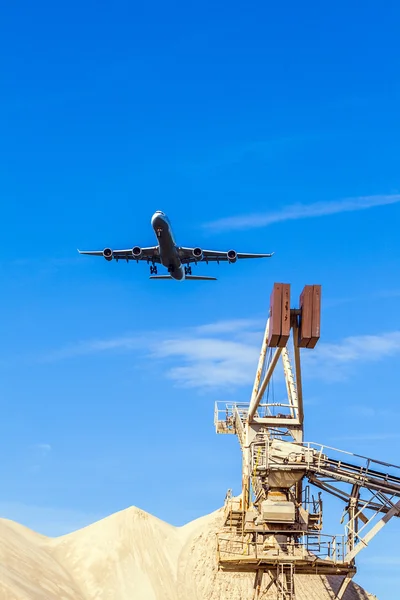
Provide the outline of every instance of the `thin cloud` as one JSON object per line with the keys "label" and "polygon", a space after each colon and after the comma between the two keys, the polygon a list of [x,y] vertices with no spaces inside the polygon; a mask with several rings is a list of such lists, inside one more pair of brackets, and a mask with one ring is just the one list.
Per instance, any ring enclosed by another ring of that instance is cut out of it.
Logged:
{"label": "thin cloud", "polygon": [[249,319],[238,319],[234,320],[222,320],[183,330],[177,335],[167,331],[162,333],[150,331],[139,336],[130,335],[100,340],[81,341],[52,352],[41,358],[41,362],[57,361],[86,355],[105,354],[116,352],[128,353],[140,348],[141,352],[139,357],[147,361],[151,358],[155,361],[159,361],[166,377],[185,387],[204,388],[227,386],[241,386],[253,381],[258,358],[262,332],[261,321]]}
{"label": "thin cloud", "polygon": [[[177,333],[149,331],[145,334],[120,336],[108,339],[83,341],[54,351],[45,357],[46,361],[61,360],[84,355],[107,354],[116,352],[129,354],[139,349],[138,360],[153,361],[165,376],[181,386],[202,389],[245,386],[253,383],[259,355],[264,324],[254,319],[240,319],[236,320],[224,320],[184,329]],[[330,382],[346,380],[359,365],[378,361],[400,353],[400,330],[376,335],[364,335],[347,337],[336,343],[319,343],[314,351],[302,351],[302,362],[307,378],[324,380]]]}
{"label": "thin cloud", "polygon": [[264,227],[275,223],[314,217],[326,216],[345,212],[349,212],[363,210],[370,208],[393,204],[400,202],[400,194],[393,194],[389,195],[380,195],[351,198],[334,201],[320,202],[307,205],[303,204],[290,205],[278,211],[262,213],[256,213],[225,218],[209,222],[205,224],[205,228],[215,231],[249,229]]}
{"label": "thin cloud", "polygon": [[140,347],[144,340],[139,336],[128,336],[130,335],[112,338],[83,341],[78,342],[53,351],[40,358],[40,362],[51,362],[85,355],[89,355],[114,351],[130,351]]}
{"label": "thin cloud", "polygon": [[334,381],[346,379],[353,370],[354,363],[368,363],[380,361],[384,358],[394,356],[400,353],[400,331],[382,333],[379,335],[370,335],[350,336],[337,343],[320,343],[312,353],[303,353],[303,363],[309,377],[320,379],[327,381]]}
{"label": "thin cloud", "polygon": [[47,443],[38,443],[31,446],[32,454],[31,458],[35,460],[35,463],[31,465],[28,469],[30,473],[35,474],[40,472],[42,468],[43,462],[45,462],[46,457],[51,453],[52,449],[51,445]]}
{"label": "thin cloud", "polygon": [[[261,345],[262,330],[254,331],[255,322],[249,321],[247,329],[245,321],[225,321],[207,325],[193,331],[185,332],[180,336],[158,342],[153,349],[153,358],[163,360],[165,375],[179,385],[190,388],[205,389],[225,387],[242,387],[253,383]],[[354,371],[355,366],[377,361],[400,353],[400,330],[377,335],[364,335],[348,337],[335,344],[319,344],[313,352],[302,352],[304,370],[309,378],[332,382],[346,380]]]}
{"label": "thin cloud", "polygon": [[[365,556],[359,561],[363,564],[370,564],[377,565],[389,568],[397,567],[396,568],[400,567],[400,557],[398,556],[388,555],[378,556]],[[400,582],[400,576],[399,579]]]}
{"label": "thin cloud", "polygon": [[379,360],[384,357],[392,355],[400,351],[400,331],[381,333],[380,335],[369,335],[351,336],[346,338],[341,342],[337,344],[322,344],[319,351],[320,355],[338,362],[352,362],[361,359],[365,361],[374,361]]}
{"label": "thin cloud", "polygon": [[388,409],[382,409],[369,406],[359,405],[353,405],[348,407],[348,410],[353,414],[360,418],[369,418],[374,419],[379,418],[400,419],[400,412],[393,411]]}
{"label": "thin cloud", "polygon": [[[253,383],[258,357],[262,331],[261,322],[255,319],[237,319],[235,320],[222,320],[182,331],[180,335],[165,339],[153,346],[153,358],[161,360],[166,368],[165,375],[178,385],[184,387],[201,389],[236,388]],[[167,360],[171,361],[170,365],[165,364]]]}
{"label": "thin cloud", "polygon": [[367,295],[343,297],[331,298],[324,298],[324,308],[334,308],[341,305],[350,303],[354,303],[371,299],[376,298],[391,299],[400,297],[400,289],[393,289],[391,290],[387,289],[385,290],[380,290],[374,291]]}
{"label": "thin cloud", "polygon": [[[203,327],[210,335],[201,335],[201,329],[159,342],[153,349],[153,358],[163,360],[166,376],[182,386],[191,388],[206,389],[224,387],[240,387],[253,383],[260,349],[261,337],[261,328],[259,332],[246,330],[244,322],[239,322],[240,327],[233,328],[233,322],[218,323]],[[400,353],[400,330],[376,335],[365,335],[348,337],[335,344],[321,343],[312,353],[303,352],[303,364],[307,377],[331,382],[345,380],[353,373],[356,366],[371,362],[376,362]],[[168,359],[179,363],[170,365],[164,362]],[[216,335],[211,335],[212,330]]]}
{"label": "thin cloud", "polygon": [[[166,366],[166,376],[180,385],[193,388],[205,388],[230,386],[239,387],[253,383],[260,350],[262,330],[254,331],[256,321],[227,321],[206,325],[186,334],[159,342],[153,349],[153,358],[178,360],[178,365]],[[335,344],[320,343],[312,353],[303,352],[303,364],[308,377],[328,381],[336,381],[345,380],[353,372],[355,364],[377,361],[400,353],[400,330],[376,335],[351,336]]]}
{"label": "thin cloud", "polygon": [[202,334],[236,333],[247,330],[256,328],[260,328],[262,325],[262,321],[255,320],[251,319],[236,319],[231,320],[224,320],[213,323],[197,326],[196,331]]}
{"label": "thin cloud", "polygon": [[51,452],[52,448],[50,444],[44,443],[39,443],[39,444],[34,445],[35,449],[39,450],[42,455],[45,456],[49,454]]}
{"label": "thin cloud", "polygon": [[166,376],[184,387],[197,388],[203,388],[236,387],[249,384],[254,378],[254,371],[259,352],[259,347],[242,342],[209,337],[184,337],[162,341],[153,351],[153,357],[161,359],[174,359],[179,361],[179,366],[171,366],[167,369]]}
{"label": "thin cloud", "polygon": [[383,290],[379,291],[375,294],[377,297],[388,298],[395,298],[400,297],[400,290]]}

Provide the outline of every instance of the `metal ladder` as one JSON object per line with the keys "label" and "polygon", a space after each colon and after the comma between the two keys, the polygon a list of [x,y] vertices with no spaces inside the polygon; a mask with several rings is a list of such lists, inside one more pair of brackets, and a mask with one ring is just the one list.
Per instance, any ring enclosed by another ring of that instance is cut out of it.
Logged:
{"label": "metal ladder", "polygon": [[280,563],[277,567],[277,577],[276,581],[277,589],[277,600],[295,600],[294,577],[294,567],[293,563]]}

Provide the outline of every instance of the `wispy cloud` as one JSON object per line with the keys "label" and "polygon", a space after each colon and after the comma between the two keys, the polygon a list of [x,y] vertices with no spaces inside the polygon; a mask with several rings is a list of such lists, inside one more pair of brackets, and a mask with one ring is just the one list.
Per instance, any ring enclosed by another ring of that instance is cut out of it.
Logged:
{"label": "wispy cloud", "polygon": [[297,204],[286,206],[280,210],[271,212],[247,214],[224,218],[206,223],[205,228],[218,231],[229,229],[230,230],[250,229],[264,227],[275,223],[314,217],[326,216],[345,212],[349,212],[363,210],[370,208],[393,204],[400,202],[400,194],[393,194],[389,195],[379,195],[351,198],[334,201],[319,202],[307,205],[305,204]]}
{"label": "wispy cloud", "polygon": [[353,414],[359,418],[373,419],[377,418],[396,419],[400,419],[400,412],[382,408],[378,407],[367,406],[359,404],[348,406],[348,410]]}
{"label": "wispy cloud", "polygon": [[247,330],[262,326],[262,321],[257,320],[253,319],[237,319],[235,320],[224,320],[213,323],[206,324],[196,327],[196,331],[202,334],[236,333]]}
{"label": "wispy cloud", "polygon": [[169,378],[186,387],[201,388],[236,387],[250,383],[254,377],[254,370],[259,352],[257,347],[238,341],[232,341],[205,337],[203,338],[179,338],[162,342],[154,351],[154,356],[160,358],[173,358],[179,361],[180,366],[171,366],[166,373]]}
{"label": "wispy cloud", "polygon": [[59,349],[50,352],[39,358],[40,362],[49,362],[81,356],[114,351],[130,351],[142,346],[145,339],[138,335],[128,335],[113,338],[88,340],[69,344]]}
{"label": "wispy cloud", "polygon": [[[226,320],[200,326],[191,330],[183,331],[180,335],[165,339],[153,347],[152,353],[154,358],[163,360],[170,359],[176,363],[168,366],[166,376],[184,387],[202,388],[239,387],[252,382],[259,352],[259,346],[261,342],[259,322],[255,320],[244,320]],[[255,337],[258,343],[254,342]]]}
{"label": "wispy cloud", "polygon": [[317,353],[336,362],[346,362],[359,360],[374,361],[379,360],[384,357],[392,355],[400,351],[400,331],[393,331],[384,333],[377,335],[369,335],[351,336],[343,339],[340,343],[332,344],[322,343]]}
{"label": "wispy cloud", "polygon": [[374,290],[367,294],[350,296],[346,297],[330,297],[324,299],[324,308],[335,308],[341,305],[351,303],[362,302],[366,300],[371,300],[377,298],[381,298],[389,300],[395,298],[400,298],[400,289],[385,289],[383,290]]}
{"label": "wispy cloud", "polygon": [[[390,568],[395,567],[397,568],[400,567],[400,556],[386,555],[380,556],[374,555],[376,556],[362,556],[362,559],[359,560],[363,564],[370,564],[377,565]],[[400,582],[400,576],[399,579]]]}
{"label": "wispy cloud", "polygon": [[[263,329],[258,321],[224,321],[184,331],[179,335],[165,338],[150,347],[152,358],[162,360],[165,375],[181,386],[202,389],[246,386],[253,382],[260,350]],[[394,356],[400,353],[400,330],[376,335],[362,335],[345,338],[336,343],[320,343],[312,352],[306,351],[302,354],[305,373],[309,379],[318,379],[330,382],[345,380],[364,364],[380,361],[384,358]]]}
{"label": "wispy cloud", "polygon": [[38,450],[42,455],[42,456],[46,456],[51,452],[52,448],[50,444],[44,443],[39,443],[34,446],[34,448]]}
{"label": "wispy cloud", "polygon": [[312,353],[303,353],[303,362],[309,376],[330,381],[345,379],[352,370],[354,364],[376,362],[386,357],[389,357],[400,353],[400,331],[393,331],[384,333],[377,335],[370,335],[350,336],[337,343],[320,343]]}
{"label": "wispy cloud", "polygon": [[[43,359],[47,361],[61,360],[84,355],[118,353],[130,353],[139,349],[136,362],[152,360],[165,376],[182,386],[201,389],[244,386],[252,383],[254,378],[259,355],[264,325],[261,319],[239,319],[237,320],[224,320],[184,329],[178,332],[164,331],[151,331],[137,335],[129,335],[100,340],[81,341],[50,353]],[[376,335],[363,335],[347,337],[335,343],[319,343],[315,350],[302,352],[302,360],[306,376],[311,379],[320,379],[326,381],[340,381],[350,376],[358,365],[374,362],[400,353],[400,330]]]}
{"label": "wispy cloud", "polygon": [[262,322],[254,319],[238,319],[236,320],[223,320],[181,330],[177,333],[169,331],[160,332],[150,331],[145,334],[120,336],[114,338],[83,341],[52,351],[39,360],[47,362],[56,361],[87,355],[116,352],[128,353],[140,349],[139,359],[149,360],[149,358],[161,365],[166,376],[180,385],[188,387],[202,388],[245,385],[253,380],[259,352],[263,326]]}
{"label": "wispy cloud", "polygon": [[395,298],[400,297],[400,290],[396,289],[398,290],[382,290],[377,292],[376,295],[377,297],[388,298]]}
{"label": "wispy cloud", "polygon": [[[224,321],[199,327],[172,338],[166,338],[153,347],[153,358],[177,360],[178,364],[166,365],[168,377],[181,385],[196,388],[204,388],[228,386],[237,387],[253,383],[262,337],[262,330],[258,321]],[[383,359],[400,353],[400,330],[376,335],[364,335],[348,337],[336,343],[320,343],[313,352],[303,352],[304,368],[309,378],[336,381],[344,380],[352,374],[356,365],[379,361]]]}
{"label": "wispy cloud", "polygon": [[29,467],[30,473],[34,474],[40,472],[44,463],[46,462],[46,457],[51,453],[52,449],[51,445],[47,443],[37,443],[30,447],[32,452],[30,458],[36,462]]}

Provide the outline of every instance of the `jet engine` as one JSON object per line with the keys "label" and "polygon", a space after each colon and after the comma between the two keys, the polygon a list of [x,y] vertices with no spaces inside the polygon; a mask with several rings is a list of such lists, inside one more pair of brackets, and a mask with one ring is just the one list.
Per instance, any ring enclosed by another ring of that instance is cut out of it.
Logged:
{"label": "jet engine", "polygon": [[237,255],[236,251],[232,250],[229,250],[227,254],[227,256],[229,263],[235,263],[237,260]]}
{"label": "jet engine", "polygon": [[111,261],[113,258],[113,254],[112,249],[108,248],[106,248],[103,250],[103,254],[104,258],[108,261]]}
{"label": "jet engine", "polygon": [[201,248],[194,248],[192,252],[193,255],[195,259],[201,261],[203,257],[203,253]]}
{"label": "jet engine", "polygon": [[142,253],[142,249],[139,247],[137,246],[132,249],[132,254],[134,259],[139,259],[141,257]]}

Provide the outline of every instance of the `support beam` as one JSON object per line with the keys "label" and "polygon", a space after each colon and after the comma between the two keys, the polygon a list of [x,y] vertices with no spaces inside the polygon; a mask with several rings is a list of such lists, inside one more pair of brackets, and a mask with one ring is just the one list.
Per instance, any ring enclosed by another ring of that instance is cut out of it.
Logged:
{"label": "support beam", "polygon": [[364,538],[361,538],[355,547],[351,551],[347,553],[344,560],[348,562],[352,561],[359,552],[368,545],[368,544],[373,538],[387,523],[393,516],[400,516],[400,499],[388,512],[387,514],[383,516],[381,520],[366,534]]}
{"label": "support beam", "polygon": [[263,381],[257,394],[255,398],[251,404],[249,410],[248,417],[249,423],[253,419],[254,415],[266,389],[271,378],[280,356],[282,352],[283,348],[277,348],[274,354]]}
{"label": "support beam", "polygon": [[291,366],[287,347],[284,347],[282,351],[282,359],[286,384],[291,416],[293,418],[297,417],[298,407],[297,397],[297,393],[293,375]]}
{"label": "support beam", "polygon": [[264,570],[262,569],[258,569],[256,573],[254,585],[254,593],[253,598],[254,600],[258,600],[260,597],[262,580],[263,578]]}
{"label": "support beam", "polygon": [[336,596],[336,600],[342,600],[343,597],[353,577],[353,574],[349,574],[344,578]]}
{"label": "support beam", "polygon": [[301,429],[301,425],[298,419],[293,418],[283,418],[272,416],[268,417],[253,417],[252,422],[256,423],[260,425],[266,425],[270,427],[277,428],[284,427],[288,428],[293,426]]}
{"label": "support beam", "polygon": [[268,591],[269,591],[271,587],[275,584],[276,587],[277,576],[278,576],[276,572],[273,573],[271,570],[269,571],[270,580],[269,582],[263,591],[263,595],[265,598]]}
{"label": "support beam", "polygon": [[269,328],[270,322],[270,318],[268,318],[266,326],[263,340],[257,370],[253,387],[252,396],[251,395],[250,406],[254,402],[258,392],[262,373],[264,366],[266,354],[268,346]]}
{"label": "support beam", "polygon": [[251,494],[251,445],[257,432],[257,427],[252,426],[248,420],[245,424],[245,438],[244,446],[242,450],[242,493],[244,512],[250,507]]}
{"label": "support beam", "polygon": [[360,486],[357,484],[353,484],[351,492],[351,496],[349,500],[348,511],[349,516],[348,529],[347,547],[349,551],[352,551],[355,545],[355,542],[358,530],[358,506],[360,494]]}
{"label": "support beam", "polygon": [[298,327],[298,319],[297,315],[293,315],[292,321],[293,333],[294,358],[295,362],[296,390],[297,388],[298,415],[299,421],[303,424],[304,416],[303,404],[302,385],[301,365],[300,358],[300,349],[298,345],[299,332]]}

